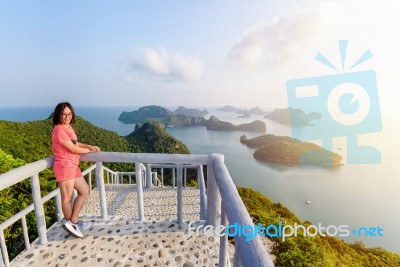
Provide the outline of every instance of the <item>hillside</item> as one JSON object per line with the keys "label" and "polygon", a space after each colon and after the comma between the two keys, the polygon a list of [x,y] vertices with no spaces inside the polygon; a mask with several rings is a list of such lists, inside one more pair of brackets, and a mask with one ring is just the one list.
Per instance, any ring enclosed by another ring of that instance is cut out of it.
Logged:
{"label": "hillside", "polygon": [[[152,134],[159,137],[153,140],[149,140],[144,144],[142,143],[143,137],[149,136],[149,132],[140,131],[132,134],[127,137],[120,136],[115,132],[106,130],[95,126],[81,117],[77,116],[76,122],[73,126],[75,130],[80,142],[99,146],[103,151],[126,152],[161,152],[159,144],[164,142],[165,144],[174,143],[180,144],[179,147],[166,146],[162,148],[162,152],[167,153],[188,153],[187,148],[177,140],[171,136],[162,128],[152,127],[146,128]],[[23,159],[27,162],[32,162],[52,155],[51,146],[51,135],[53,127],[51,118],[43,120],[24,122],[18,122],[0,121],[0,149],[18,159]]]}
{"label": "hillside", "polygon": [[141,125],[136,125],[135,131],[127,136],[126,137],[131,146],[135,146],[139,147],[141,151],[149,153],[172,153],[189,154],[188,148],[181,142],[165,131],[164,126],[161,122],[151,121]]}
{"label": "hillside", "polygon": [[[24,159],[27,162],[35,161],[52,155],[51,146],[51,137],[53,126],[51,118],[50,119],[27,122],[18,122],[0,121],[0,148],[5,152],[16,158]],[[128,151],[128,142],[126,138],[120,136],[114,132],[105,130],[95,126],[80,117],[77,117],[74,127],[80,142],[98,145],[104,151]]]}
{"label": "hillside", "polygon": [[[275,267],[298,266],[315,266],[334,267],[338,266],[355,267],[386,266],[391,267],[400,266],[400,255],[383,249],[379,247],[371,248],[367,248],[361,242],[347,243],[336,237],[326,235],[325,237],[318,235],[313,237],[300,234],[296,237],[289,237],[283,242],[281,237],[270,237],[274,245],[271,252],[276,256]],[[313,222],[302,221],[294,214],[284,206],[279,203],[274,203],[269,199],[260,193],[249,188],[238,187],[238,191],[248,211],[256,224],[260,223],[264,226],[273,225],[278,226],[280,222],[286,225],[293,225],[296,223],[307,227]]]}

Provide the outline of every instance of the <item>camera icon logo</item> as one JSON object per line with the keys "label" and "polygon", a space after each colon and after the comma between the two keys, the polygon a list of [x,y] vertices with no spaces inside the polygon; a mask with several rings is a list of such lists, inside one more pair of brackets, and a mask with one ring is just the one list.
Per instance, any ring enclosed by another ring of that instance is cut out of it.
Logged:
{"label": "camera icon logo", "polygon": [[[359,144],[358,139],[359,135],[382,131],[382,125],[376,77],[375,71],[370,70],[355,72],[346,72],[329,75],[288,80],[286,84],[289,107],[291,108],[290,116],[292,123],[292,134],[293,138],[304,140],[321,140],[323,148],[333,152],[332,142],[335,137],[347,137],[347,163],[354,164],[378,164],[381,160],[381,156],[380,151],[373,147],[364,146]],[[296,126],[293,122],[296,115],[294,111],[299,109],[307,113],[319,113],[321,118],[313,121],[314,125],[304,127]],[[342,66],[342,70],[344,70],[347,48],[347,40],[340,40],[339,44]],[[348,69],[350,70],[372,57],[372,53],[368,50]],[[319,52],[315,59],[325,65],[336,70],[338,69],[324,56]]]}

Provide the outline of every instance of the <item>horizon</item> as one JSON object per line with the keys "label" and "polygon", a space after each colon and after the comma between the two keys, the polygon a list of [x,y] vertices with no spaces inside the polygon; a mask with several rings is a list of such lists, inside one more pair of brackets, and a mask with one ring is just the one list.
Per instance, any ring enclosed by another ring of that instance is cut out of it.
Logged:
{"label": "horizon", "polygon": [[[181,106],[185,108],[192,109],[205,109],[210,108],[217,109],[229,106],[233,107],[238,108],[246,109],[259,108],[265,111],[272,109],[278,108],[280,107],[263,107],[259,105],[254,106],[250,106],[228,105],[230,104],[224,105],[217,105],[205,106],[197,105],[199,106],[179,105],[160,105],[151,104],[147,105],[142,105],[144,106],[138,105],[73,105],[75,109],[80,107],[85,108],[94,108],[98,107],[113,108],[120,108],[118,107],[125,108],[131,107],[134,108],[139,108],[149,106],[160,106],[168,109],[173,108],[175,109]],[[11,108],[53,108],[56,106],[46,105],[22,105],[4,106],[4,105],[0,107],[1,108],[6,108],[4,109]],[[284,109],[289,107],[283,107],[283,109]]]}

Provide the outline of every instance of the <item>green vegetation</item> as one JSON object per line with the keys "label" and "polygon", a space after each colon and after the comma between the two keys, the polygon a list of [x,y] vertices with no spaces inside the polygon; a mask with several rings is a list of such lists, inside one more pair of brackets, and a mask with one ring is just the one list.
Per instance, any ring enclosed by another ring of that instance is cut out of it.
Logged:
{"label": "green vegetation", "polygon": [[[27,122],[16,122],[0,121],[0,148],[5,152],[17,158],[23,159],[29,163],[52,155],[51,146],[51,137],[53,126],[51,118],[50,119]],[[99,128],[80,117],[77,117],[74,128],[81,143],[96,144],[104,151],[128,151],[129,144],[127,139],[118,135],[117,133]]]}
{"label": "green vegetation", "polygon": [[135,131],[127,136],[126,137],[129,142],[131,146],[140,148],[138,150],[143,152],[154,153],[172,153],[189,154],[188,148],[181,142],[165,131],[162,123],[155,121],[150,121],[142,125],[136,124]]}
{"label": "green vegetation", "polygon": [[[272,252],[276,257],[275,266],[301,266],[318,266],[331,267],[342,266],[353,267],[386,266],[400,266],[400,255],[383,249],[379,247],[371,248],[367,248],[360,242],[356,242],[352,244],[347,243],[335,237],[323,237],[318,235],[314,237],[299,235],[296,237],[289,237],[283,243],[281,237],[276,237],[270,238],[274,244]],[[302,221],[294,214],[285,207],[279,203],[274,203],[269,199],[260,193],[251,189],[239,187],[238,191],[246,207],[255,223],[260,223],[265,226],[272,224],[277,226],[281,223],[288,225],[301,224],[308,227],[311,223],[307,221]]]}
{"label": "green vegetation", "polygon": [[319,146],[309,142],[304,142],[285,136],[278,136],[267,134],[251,139],[247,139],[246,136],[241,136],[240,142],[250,147],[254,147],[259,148],[253,153],[254,158],[260,161],[291,165],[303,164],[304,165],[311,165],[325,167],[332,167],[339,166],[342,159],[340,155],[329,151]]}
{"label": "green vegetation", "polygon": [[[0,223],[14,215],[21,210],[32,204],[30,179],[25,179],[25,180],[12,186],[0,191]],[[6,240],[7,248],[9,252],[10,258],[14,257],[25,248],[23,240],[21,223],[18,222],[5,229],[4,234]],[[24,160],[16,158],[0,149],[0,174],[21,166],[27,164]],[[42,196],[50,192],[57,187],[55,180],[51,178],[53,174],[51,170],[46,170],[40,173],[39,180],[42,193]],[[46,225],[50,225],[53,224],[55,220],[55,207],[53,202],[49,201],[44,204]],[[30,235],[30,243],[37,237],[36,219],[33,212],[31,212],[26,217],[27,224]]]}

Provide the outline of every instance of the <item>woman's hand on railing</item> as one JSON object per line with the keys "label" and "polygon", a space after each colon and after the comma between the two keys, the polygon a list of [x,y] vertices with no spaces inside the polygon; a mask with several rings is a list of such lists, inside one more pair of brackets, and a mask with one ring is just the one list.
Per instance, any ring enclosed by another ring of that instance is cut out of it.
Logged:
{"label": "woman's hand on railing", "polygon": [[88,146],[88,147],[91,153],[92,152],[100,152],[101,150],[99,147],[95,146]]}

